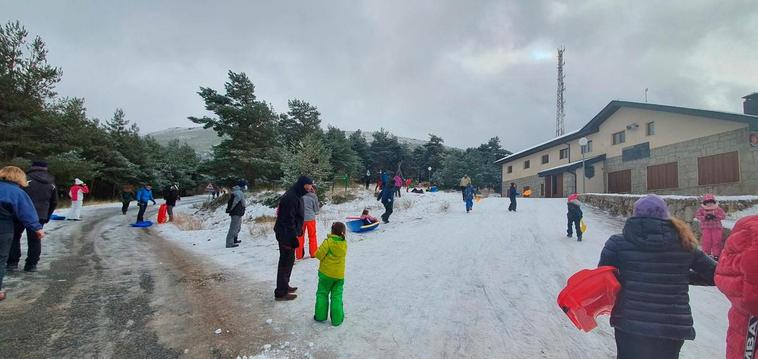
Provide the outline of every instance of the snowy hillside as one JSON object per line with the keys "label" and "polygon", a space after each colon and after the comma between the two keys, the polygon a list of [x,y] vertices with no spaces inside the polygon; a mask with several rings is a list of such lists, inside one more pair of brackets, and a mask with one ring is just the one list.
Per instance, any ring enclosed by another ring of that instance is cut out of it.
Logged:
{"label": "snowy hillside", "polygon": [[[294,302],[272,302],[278,252],[270,222],[249,218],[241,234],[241,247],[233,249],[223,248],[229,218],[220,210],[203,222],[208,228],[195,231],[183,231],[172,225],[159,226],[157,230],[180,245],[212,259],[232,272],[246,276],[250,284],[271,291],[271,306],[251,309],[260,312],[261,320],[286,336],[245,355],[266,358],[291,357],[300,358],[390,358],[394,357],[417,358],[612,358],[615,354],[615,342],[607,317],[599,319],[599,327],[589,334],[575,329],[556,304],[556,297],[570,275],[580,269],[595,267],[603,244],[610,235],[621,231],[622,222],[599,211],[585,209],[585,220],[589,228],[583,243],[565,237],[565,199],[520,199],[518,213],[507,213],[507,199],[487,198],[476,204],[472,213],[466,214],[459,193],[430,193],[419,195],[405,194],[397,200],[391,222],[367,234],[349,234],[344,298],[346,319],[343,325],[335,328],[312,320],[316,289],[318,261],[313,259],[298,260],[293,271],[291,285],[299,287],[299,297]],[[681,358],[724,358],[728,302],[716,288],[691,287],[690,293],[698,339],[685,343]],[[360,199],[349,203],[325,206],[318,217],[318,240],[323,239],[330,224],[369,207],[375,216],[381,215],[380,204],[366,192]],[[272,209],[254,205],[248,208],[249,217],[272,216]],[[195,213],[193,208],[179,207],[178,212]]]}

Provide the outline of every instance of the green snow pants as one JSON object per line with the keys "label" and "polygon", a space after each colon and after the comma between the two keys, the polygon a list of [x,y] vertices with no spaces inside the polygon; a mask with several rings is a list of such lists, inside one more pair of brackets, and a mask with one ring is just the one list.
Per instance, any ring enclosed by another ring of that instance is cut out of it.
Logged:
{"label": "green snow pants", "polygon": [[[325,321],[330,310],[331,312],[331,321],[333,326],[338,326],[343,322],[344,318],[343,303],[342,299],[344,283],[344,279],[335,279],[318,272],[319,281],[316,296],[315,312],[314,319],[317,321]],[[330,307],[330,293],[331,295],[331,310]]]}

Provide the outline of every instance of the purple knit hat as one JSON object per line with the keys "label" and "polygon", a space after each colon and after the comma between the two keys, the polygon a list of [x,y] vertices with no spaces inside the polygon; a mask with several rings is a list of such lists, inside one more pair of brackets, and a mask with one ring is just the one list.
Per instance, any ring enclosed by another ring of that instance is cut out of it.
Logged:
{"label": "purple knit hat", "polygon": [[661,219],[670,219],[670,214],[666,203],[661,197],[654,194],[650,194],[641,198],[635,202],[634,207],[633,216],[638,217],[649,217]]}

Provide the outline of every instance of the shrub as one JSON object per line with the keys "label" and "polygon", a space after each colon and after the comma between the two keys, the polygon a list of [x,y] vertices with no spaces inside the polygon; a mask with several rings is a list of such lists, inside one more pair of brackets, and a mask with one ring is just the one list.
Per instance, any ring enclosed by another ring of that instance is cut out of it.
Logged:
{"label": "shrub", "polygon": [[338,193],[332,195],[332,203],[336,205],[352,201],[357,198],[356,197],[356,196],[350,193]]}

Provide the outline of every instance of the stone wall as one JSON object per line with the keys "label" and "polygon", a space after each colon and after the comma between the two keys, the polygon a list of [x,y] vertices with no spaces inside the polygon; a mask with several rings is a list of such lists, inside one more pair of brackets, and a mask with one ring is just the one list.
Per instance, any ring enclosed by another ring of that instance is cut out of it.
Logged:
{"label": "stone wall", "polygon": [[540,184],[544,183],[544,178],[543,178],[536,175],[532,176],[516,179],[509,181],[504,181],[502,187],[503,192],[502,194],[504,197],[507,196],[507,191],[510,186],[511,182],[515,183],[519,193],[522,193],[524,187],[529,185],[532,190],[532,197],[540,197]]}
{"label": "stone wall", "polygon": [[[621,216],[627,218],[632,216],[634,204],[642,195],[630,195],[580,194],[580,200],[585,204],[603,210],[615,216]],[[672,215],[673,216],[691,224],[694,231],[700,237],[699,226],[696,221],[693,221],[695,214],[700,205],[700,200],[696,197],[683,197],[664,198]],[[748,200],[719,200],[719,204],[727,213],[731,213],[745,210],[758,204],[758,199]],[[730,229],[725,228],[724,232],[725,238],[730,233]]]}
{"label": "stone wall", "polygon": [[[624,162],[620,156],[606,159],[606,171],[610,172],[631,169],[632,173],[632,193],[687,194],[698,194],[713,193],[724,195],[758,194],[758,149],[750,146],[748,128],[738,130],[692,140],[658,148],[651,149],[650,157],[637,160]],[[698,185],[698,157],[727,153],[738,150],[740,166],[741,181],[736,183],[702,186]],[[647,166],[678,162],[678,188],[647,191]]]}

